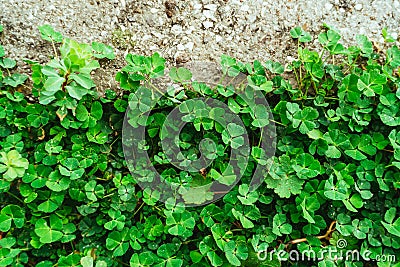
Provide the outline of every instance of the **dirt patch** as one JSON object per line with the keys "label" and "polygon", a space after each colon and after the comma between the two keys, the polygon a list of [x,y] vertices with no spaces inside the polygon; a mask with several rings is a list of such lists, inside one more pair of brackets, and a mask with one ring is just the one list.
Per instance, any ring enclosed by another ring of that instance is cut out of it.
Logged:
{"label": "dirt patch", "polygon": [[[66,36],[85,42],[98,41],[113,45],[116,49],[117,59],[111,62],[102,62],[104,69],[96,72],[96,81],[101,90],[116,87],[114,77],[116,70],[124,65],[124,58],[127,53],[134,53],[149,55],[157,51],[168,60],[169,65],[183,64],[195,61],[218,61],[221,54],[227,54],[242,61],[265,60],[270,59],[286,63],[296,54],[296,43],[291,40],[288,30],[300,25],[315,37],[324,22],[338,29],[342,34],[344,44],[354,44],[356,34],[365,34],[377,42],[383,42],[380,32],[385,26],[396,38],[399,33],[400,17],[400,2],[396,0],[326,0],[320,1],[292,0],[278,1],[246,0],[212,1],[205,0],[183,1],[166,0],[146,1],[120,0],[84,1],[75,0],[63,1],[50,0],[46,1],[24,0],[25,1],[1,0],[0,22],[5,28],[4,36],[1,40],[9,57],[19,59],[27,58],[44,62],[52,55],[51,47],[46,42],[41,41],[37,27],[44,24],[50,24]],[[29,73],[29,66],[19,60],[19,71]]]}

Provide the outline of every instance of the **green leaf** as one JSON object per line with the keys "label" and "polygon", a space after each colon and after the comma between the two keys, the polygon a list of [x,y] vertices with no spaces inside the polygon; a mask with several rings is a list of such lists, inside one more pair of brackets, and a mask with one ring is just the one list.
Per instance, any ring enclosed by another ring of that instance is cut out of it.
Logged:
{"label": "green leaf", "polygon": [[175,67],[170,70],[169,75],[172,80],[177,82],[181,82],[190,80],[192,77],[192,73],[187,69],[182,67],[176,68]]}
{"label": "green leaf", "polygon": [[90,129],[86,132],[87,139],[88,137],[89,142],[93,142],[99,144],[105,144],[108,140],[109,136],[108,135],[109,132],[105,126],[100,124],[95,124],[97,125],[92,128],[88,128]]}
{"label": "green leaf", "polygon": [[290,234],[292,231],[292,226],[288,223],[285,221],[287,220],[285,215],[283,214],[276,214],[273,218],[273,233],[279,236],[281,236],[284,234]]}
{"label": "green leaf", "polygon": [[88,119],[89,115],[89,114],[85,106],[81,104],[78,104],[77,108],[76,106],[76,118],[80,121],[86,121]]}
{"label": "green leaf", "polygon": [[[390,234],[392,234],[398,237],[400,237],[400,219],[399,217],[396,221],[392,222],[388,222],[388,223],[381,221],[382,224]],[[384,217],[389,217],[388,219],[391,219],[390,216],[390,215]]]}
{"label": "green leaf", "polygon": [[322,33],[318,36],[318,40],[321,44],[322,45],[326,47],[331,47],[336,45],[341,38],[341,36],[335,31],[330,29],[327,31]]}
{"label": "green leaf", "polygon": [[300,27],[296,27],[291,30],[290,29],[290,34],[292,38],[297,39],[299,39],[300,42],[310,42],[312,39],[311,35],[307,32],[305,31]]}
{"label": "green leaf", "polygon": [[49,41],[53,41],[57,43],[61,43],[63,39],[63,37],[61,33],[55,31],[50,25],[46,24],[42,26],[39,26],[38,28],[41,34],[42,39]]}
{"label": "green leaf", "polygon": [[233,171],[233,167],[229,165],[225,170],[222,175],[217,171],[215,169],[211,169],[210,174],[215,180],[222,184],[227,185],[231,185],[235,182],[237,177]]}
{"label": "green leaf", "polygon": [[80,73],[82,74],[71,74],[69,75],[69,79],[71,79],[75,81],[75,82],[81,86],[86,89],[90,89],[95,86],[94,82],[93,81],[89,75],[84,74]]}
{"label": "green leaf", "polygon": [[86,257],[82,257],[80,260],[80,264],[81,262],[82,267],[93,267],[94,262],[93,258],[89,256],[84,256]]}
{"label": "green leaf", "polygon": [[97,101],[93,102],[92,104],[90,113],[93,118],[97,120],[100,120],[102,117],[103,113],[103,109],[101,104]]}
{"label": "green leaf", "polygon": [[232,240],[231,240],[225,244],[224,249],[225,255],[230,264],[234,266],[241,266],[241,261],[239,260],[243,260],[247,259],[248,255],[248,250],[246,245],[241,242],[238,244],[236,243]]}
{"label": "green leaf", "polygon": [[22,177],[24,174],[26,169],[28,169],[29,164],[28,160],[24,158],[20,155],[18,151],[14,150],[12,150],[8,152],[0,152],[0,173],[3,173],[3,178],[7,180],[8,181],[12,181],[18,177]]}
{"label": "green leaf", "polygon": [[17,228],[22,228],[24,224],[25,220],[25,214],[23,209],[15,205],[7,205],[1,210],[0,215],[0,231],[2,232],[6,232],[10,230],[13,221]]}
{"label": "green leaf", "polygon": [[129,247],[129,242],[127,242],[129,239],[128,231],[127,228],[122,229],[124,230],[118,232],[114,231],[108,235],[107,239],[106,240],[106,245],[107,249],[112,250],[113,250],[113,254],[111,254],[115,257],[124,255],[127,251]]}
{"label": "green leaf", "polygon": [[[34,232],[40,237],[40,242],[45,243],[51,243],[55,242],[59,240],[63,237],[63,234],[58,227],[53,228],[53,226],[49,227],[47,221],[41,218],[37,222],[36,220]],[[55,217],[56,215],[49,217],[51,222],[53,218],[54,224],[57,219]]]}
{"label": "green leaf", "polygon": [[93,54],[93,56],[97,58],[106,58],[110,60],[113,60],[115,57],[114,51],[112,47],[101,43],[96,42],[92,42],[92,47],[95,52],[98,52]]}
{"label": "green leaf", "polygon": [[64,194],[61,192],[52,192],[50,195],[49,199],[45,201],[38,206],[38,210],[48,213],[51,213],[61,206],[62,203],[64,199]]}
{"label": "green leaf", "polygon": [[245,133],[245,129],[241,126],[237,124],[233,123],[229,123],[227,126],[227,129],[223,131],[222,135],[222,139],[225,144],[229,144],[233,147],[231,148],[237,149],[242,146],[244,145],[244,137],[240,135],[246,134]]}
{"label": "green leaf", "polygon": [[282,74],[284,71],[284,66],[278,62],[270,61],[272,60],[267,60],[264,65],[266,69],[267,69],[273,73],[278,74]]}
{"label": "green leaf", "polygon": [[387,223],[392,223],[394,221],[396,214],[396,208],[394,207],[392,207],[386,211],[384,218]]}
{"label": "green leaf", "polygon": [[335,185],[333,182],[333,177],[330,177],[325,183],[325,189],[324,193],[325,197],[326,197],[332,200],[345,200],[347,197],[347,185],[343,180],[339,181],[338,185]]}
{"label": "green leaf", "polygon": [[190,251],[190,257],[193,263],[198,263],[202,260],[203,256],[202,254],[196,251]]}
{"label": "green leaf", "polygon": [[82,97],[86,95],[89,91],[83,87],[80,86],[75,84],[76,85],[69,85],[65,87],[68,93],[71,97],[76,99],[78,100],[82,99]]}
{"label": "green leaf", "polygon": [[43,89],[44,89],[41,93],[46,96],[51,96],[55,94],[57,92],[61,90],[61,87],[65,81],[65,78],[59,76],[57,77],[50,76],[52,77],[47,78],[45,83],[44,84]]}
{"label": "green leaf", "polygon": [[373,46],[371,41],[369,41],[367,37],[363,35],[357,35],[356,38],[357,42],[360,46],[362,52],[365,56],[370,57],[373,52]]}
{"label": "green leaf", "polygon": [[400,49],[396,46],[392,46],[394,47],[389,48],[386,53],[387,55],[386,59],[387,63],[388,63],[394,68],[396,68],[400,66]]}

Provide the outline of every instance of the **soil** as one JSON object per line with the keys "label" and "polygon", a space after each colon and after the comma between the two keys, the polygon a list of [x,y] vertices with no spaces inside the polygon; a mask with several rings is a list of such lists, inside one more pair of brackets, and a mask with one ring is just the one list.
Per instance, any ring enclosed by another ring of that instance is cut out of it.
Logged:
{"label": "soil", "polygon": [[[343,44],[354,45],[356,35],[364,34],[382,46],[383,41],[381,30],[386,27],[396,39],[400,33],[400,0],[324,0],[320,1],[304,0],[251,0],[220,0],[216,1],[206,0],[181,1],[169,0],[136,1],[132,0],[49,0],[45,1],[29,0],[0,0],[0,22],[5,28],[0,41],[4,46],[8,57],[19,59],[18,71],[29,73],[29,66],[21,59],[25,58],[42,62],[47,62],[52,53],[51,45],[41,39],[37,27],[48,23],[65,36],[84,42],[98,41],[112,45],[116,49],[117,57],[113,62],[102,61],[102,69],[96,72],[95,79],[100,90],[111,88],[115,89],[114,75],[118,69],[124,66],[124,58],[127,53],[149,55],[157,51],[168,60],[169,66],[181,65],[204,66],[205,62],[211,62],[209,66],[214,66],[222,54],[227,54],[245,62],[257,60],[263,61],[269,59],[286,63],[294,58],[298,45],[290,38],[289,30],[299,25],[316,37],[324,23],[334,27],[341,32]],[[314,39],[310,46],[317,45]]]}

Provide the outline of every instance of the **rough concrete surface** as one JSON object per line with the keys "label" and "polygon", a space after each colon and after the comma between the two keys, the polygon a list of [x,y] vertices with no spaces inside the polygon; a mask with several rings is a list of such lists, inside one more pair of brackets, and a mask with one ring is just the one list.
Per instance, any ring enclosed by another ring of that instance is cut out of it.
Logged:
{"label": "rough concrete surface", "polygon": [[[296,26],[301,26],[316,37],[324,22],[340,31],[343,37],[342,42],[346,44],[355,44],[356,34],[365,34],[377,43],[384,42],[380,32],[385,26],[395,39],[400,33],[400,0],[323,0],[319,1],[305,0],[220,0],[216,1],[204,0],[181,1],[173,0],[55,0],[0,0],[0,22],[4,27],[4,33],[0,40],[4,46],[8,56],[17,59],[27,58],[45,62],[52,53],[51,46],[46,42],[41,40],[37,27],[44,24],[49,24],[66,36],[83,42],[98,41],[113,45],[117,52],[118,58],[96,74],[100,77],[99,81],[102,86],[112,86],[115,70],[124,65],[124,56],[127,52],[148,55],[158,51],[173,65],[192,61],[218,61],[220,55],[224,53],[245,61],[273,59],[285,63],[295,54],[296,45],[290,37],[289,30]],[[20,60],[19,69],[29,73],[29,67]]]}

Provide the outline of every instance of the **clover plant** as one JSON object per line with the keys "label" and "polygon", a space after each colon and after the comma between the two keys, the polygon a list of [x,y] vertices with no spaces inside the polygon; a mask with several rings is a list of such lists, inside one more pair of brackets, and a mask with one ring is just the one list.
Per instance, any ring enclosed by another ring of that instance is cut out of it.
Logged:
{"label": "clover plant", "polygon": [[[92,75],[104,62],[115,59],[112,47],[96,42],[85,44],[65,37],[47,24],[39,28],[42,38],[51,42],[54,51],[46,64],[27,60],[32,68],[32,89],[25,83],[28,77],[15,71],[16,61],[5,57],[7,52],[0,48],[0,266],[80,266],[84,267],[129,266],[355,266],[399,266],[400,252],[400,51],[392,37],[383,29],[384,40],[393,43],[385,52],[378,51],[367,37],[358,35],[356,45],[348,47],[341,44],[339,32],[326,24],[318,36],[312,36],[299,26],[289,32],[299,50],[294,62],[283,65],[272,60],[244,63],[226,55],[221,56],[222,81],[217,85],[195,80],[190,70],[180,67],[166,68],[166,60],[158,53],[148,56],[126,54],[126,64],[115,77],[122,93],[97,88]],[[328,249],[367,252],[372,260],[381,255],[394,255],[398,261],[349,260],[345,258],[331,258],[321,252]],[[320,256],[318,260],[292,261],[289,251],[313,251]],[[161,188],[140,187],[158,181],[177,191],[166,198]],[[133,129],[144,128],[143,136],[123,137],[127,124]],[[265,170],[259,178],[261,185],[255,188],[251,178],[259,168]],[[166,88],[159,88],[155,79],[168,76],[171,84]],[[267,139],[277,147],[273,155],[260,144]],[[126,157],[125,146],[136,147],[130,153],[141,156],[133,161]],[[308,43],[314,39],[321,45],[317,52],[309,48]],[[221,82],[242,76],[239,85]],[[254,99],[258,94],[267,100],[270,108]],[[210,190],[213,182],[219,185],[220,191]],[[264,132],[272,124],[277,132]],[[222,106],[211,106],[209,100]],[[171,119],[172,112],[180,114]],[[265,260],[259,256],[267,252]]]}

